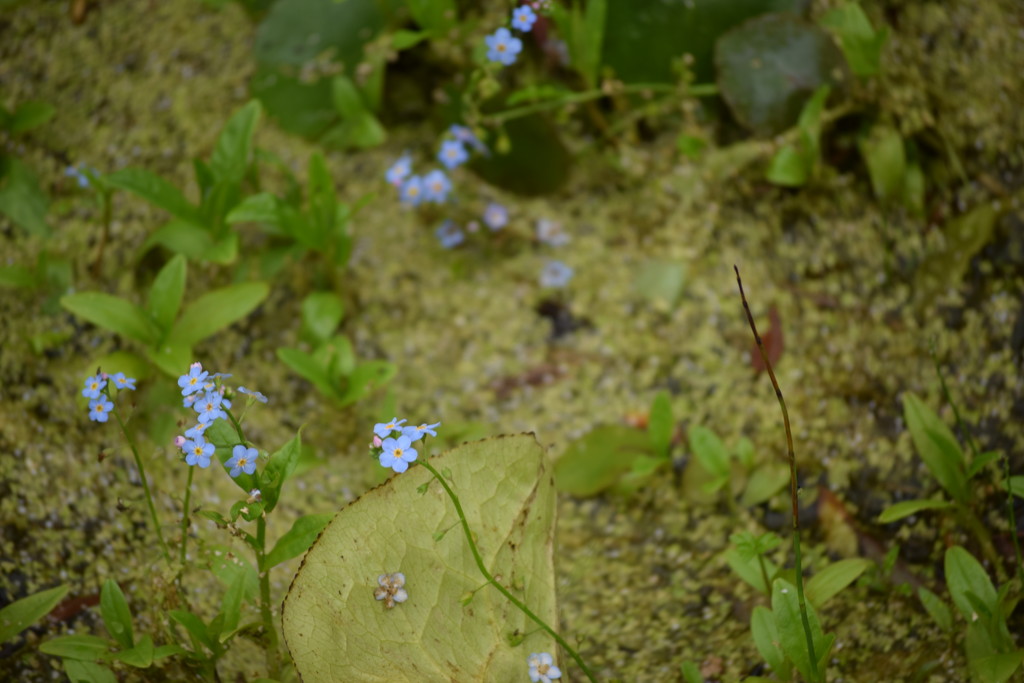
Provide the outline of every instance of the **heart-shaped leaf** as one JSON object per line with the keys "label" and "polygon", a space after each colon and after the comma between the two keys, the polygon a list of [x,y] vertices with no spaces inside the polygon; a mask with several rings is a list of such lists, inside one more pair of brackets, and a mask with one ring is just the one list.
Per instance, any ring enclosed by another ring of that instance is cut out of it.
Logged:
{"label": "heart-shaped leaf", "polygon": [[[486,586],[463,535],[452,502],[426,468],[414,466],[343,509],[326,528],[306,556],[285,601],[283,611],[283,632],[299,676],[305,680],[516,680],[527,677],[526,659],[531,652],[554,651],[554,642],[497,591]],[[553,559],[555,504],[553,479],[542,448],[531,434],[493,438],[460,446],[430,460],[438,472],[451,472],[450,483],[459,498],[485,564],[512,593],[549,624],[557,624]],[[408,599],[389,608],[374,597],[379,575],[403,572]],[[514,648],[508,640],[515,635],[523,642]]]}

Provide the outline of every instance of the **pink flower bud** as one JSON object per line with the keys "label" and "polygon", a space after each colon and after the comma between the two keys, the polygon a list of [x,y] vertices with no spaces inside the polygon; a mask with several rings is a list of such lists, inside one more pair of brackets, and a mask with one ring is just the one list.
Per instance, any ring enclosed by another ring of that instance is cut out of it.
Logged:
{"label": "pink flower bud", "polygon": [[184,444],[186,440],[184,436],[179,436],[174,437],[174,443],[176,447],[181,448]]}
{"label": "pink flower bud", "polygon": [[375,435],[372,442],[374,447],[377,448],[381,447],[382,443],[382,441],[380,437]]}

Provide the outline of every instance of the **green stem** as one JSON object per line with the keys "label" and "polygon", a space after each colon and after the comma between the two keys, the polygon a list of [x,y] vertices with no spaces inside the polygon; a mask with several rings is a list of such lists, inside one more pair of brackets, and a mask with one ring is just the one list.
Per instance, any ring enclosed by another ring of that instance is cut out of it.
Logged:
{"label": "green stem", "polygon": [[812,677],[815,681],[823,679],[818,671],[816,654],[806,604],[803,585],[797,477],[795,454],[791,429],[788,413],[783,397],[762,339],[758,332],[748,303],[745,297],[738,267],[734,265],[738,285],[745,313],[780,405],[785,429],[791,481],[790,486],[792,513],[792,524],[795,565],[795,576],[800,615],[805,634]]}
{"label": "green stem", "polygon": [[[490,124],[499,125],[511,120],[572,104],[583,103],[614,95],[633,94],[652,92],[676,92],[680,90],[679,86],[673,84],[655,83],[645,84],[628,84],[609,92],[602,89],[595,89],[582,92],[568,94],[564,96],[527,105],[484,116],[484,121]],[[684,94],[695,97],[714,96],[718,94],[718,87],[713,84],[699,84],[688,86],[682,90]]]}
{"label": "green stem", "polygon": [[267,644],[266,659],[269,678],[278,679],[280,672],[280,662],[278,654],[278,636],[272,615],[269,578],[269,569],[265,564],[266,552],[265,548],[266,540],[266,519],[261,515],[257,520],[257,565],[259,573],[260,601],[260,610]]}
{"label": "green stem", "polygon": [[757,557],[761,572],[765,587],[766,593],[770,600],[772,590],[771,589],[771,583],[765,562],[764,557],[762,553],[758,553]]}
{"label": "green stem", "polygon": [[194,471],[195,467],[189,466],[188,470],[188,474],[182,519],[182,539],[180,549],[180,562],[183,569],[186,562],[186,552],[188,533],[190,522],[190,506],[191,486],[193,481]]}
{"label": "green stem", "polygon": [[1009,482],[1011,474],[1009,455],[1008,452],[1004,458],[1004,479],[1007,490],[1007,510],[1011,536],[1015,553],[1016,567],[1016,575],[1018,579],[1018,592],[1024,592],[1024,560],[1022,560],[1022,553],[1018,537],[1015,512],[1014,510],[1013,495],[1010,489]]}
{"label": "green stem", "polygon": [[474,540],[458,496],[448,484],[441,474],[427,460],[423,460],[419,463],[427,469],[442,486],[453,503],[476,564],[484,578],[529,618],[552,637],[573,659],[591,682],[597,681],[578,653],[556,632],[522,602],[496,580],[486,567]]}
{"label": "green stem", "polygon": [[121,417],[116,407],[112,412],[117,420],[122,432],[132,451],[139,473],[148,507],[155,530],[158,537],[165,560],[170,564],[171,562],[171,555],[163,535],[147,479],[143,463],[133,439],[131,438]]}

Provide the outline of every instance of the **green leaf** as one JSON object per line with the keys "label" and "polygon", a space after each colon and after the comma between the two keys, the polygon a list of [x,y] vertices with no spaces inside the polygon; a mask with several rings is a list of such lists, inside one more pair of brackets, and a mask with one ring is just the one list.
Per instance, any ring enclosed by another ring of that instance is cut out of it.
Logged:
{"label": "green leaf", "polygon": [[778,677],[781,680],[792,680],[792,667],[782,650],[780,644],[781,640],[772,611],[761,604],[754,608],[751,618],[751,632],[758,651]]}
{"label": "green leaf", "polygon": [[349,376],[347,386],[339,401],[339,405],[343,406],[359,400],[372,391],[388,382],[397,373],[397,367],[392,363],[385,361],[367,361],[357,365]]}
{"label": "green leaf", "polygon": [[112,187],[131,192],[157,206],[164,209],[180,220],[191,223],[200,223],[201,221],[197,208],[187,200],[177,187],[152,172],[137,168],[126,168],[105,176],[105,182]]}
{"label": "green leaf", "polygon": [[867,16],[856,2],[848,2],[834,8],[823,15],[819,20],[820,24],[835,34],[853,73],[861,78],[875,75],[880,72],[881,53],[889,32],[884,28],[877,32],[873,29]]}
{"label": "green leaf", "polygon": [[[781,647],[786,656],[795,666],[807,681],[812,681],[816,679],[812,674],[812,662],[800,612],[797,592],[795,587],[783,579],[777,579],[773,582],[772,601],[772,608]],[[825,636],[813,607],[809,603],[806,607],[815,657],[814,665],[827,656],[835,636]]]}
{"label": "green leaf", "polygon": [[654,453],[659,456],[667,458],[675,427],[672,416],[671,405],[671,399],[666,391],[660,391],[654,398],[650,411],[648,423],[648,434],[652,444]]}
{"label": "green leaf", "polygon": [[361,94],[353,82],[345,76],[339,75],[334,78],[331,85],[332,102],[342,118],[341,123],[328,131],[320,142],[327,146],[367,148],[382,144],[387,138],[386,131],[365,103]]}
{"label": "green leaf", "polygon": [[255,309],[269,294],[269,286],[263,282],[249,282],[232,285],[206,293],[187,307],[174,327],[169,338],[172,343],[191,346],[211,336],[220,330],[245,317]]}
{"label": "green leaf", "polygon": [[341,395],[338,389],[326,380],[327,368],[317,362],[312,355],[297,349],[283,348],[278,348],[276,352],[278,358],[295,372],[310,382],[326,397],[340,401]]}
{"label": "green leaf", "polygon": [[874,563],[864,558],[850,558],[838,561],[829,565],[810,578],[805,587],[805,596],[816,608],[821,608],[834,596],[853,582]]}
{"label": "green leaf", "polygon": [[207,628],[200,617],[188,611],[182,610],[170,610],[167,614],[175,621],[182,625],[195,640],[205,646],[212,652],[216,654],[221,649],[215,638],[211,637]]}
{"label": "green leaf", "polygon": [[14,112],[8,125],[8,129],[11,135],[17,135],[43,125],[49,121],[56,113],[56,108],[49,103],[37,101],[29,101],[21,104]]}
{"label": "green leaf", "polygon": [[924,510],[937,510],[949,508],[952,504],[946,500],[926,499],[914,499],[916,500],[902,501],[891,506],[884,510],[879,516],[878,521],[881,523],[890,523],[917,513]]}
{"label": "green leaf", "polygon": [[717,435],[708,428],[698,425],[693,425],[689,431],[689,441],[690,447],[697,461],[715,480],[708,486],[709,490],[717,490],[727,483],[731,473],[729,453]]}
{"label": "green leaf", "polygon": [[965,476],[963,455],[952,433],[936,414],[929,409],[922,401],[910,392],[904,394],[904,416],[917,451],[934,477],[953,499],[960,502],[965,502],[968,495]]}
{"label": "green leaf", "polygon": [[771,183],[785,187],[801,187],[807,183],[811,175],[812,164],[805,153],[794,143],[781,147],[772,158],[766,171],[765,177]]}
{"label": "green leaf", "polygon": [[262,492],[266,512],[272,511],[278,501],[283,484],[290,477],[296,466],[301,449],[301,435],[297,435],[274,453],[270,457],[264,471],[265,483]]}
{"label": "green leaf", "polygon": [[102,588],[100,598],[100,607],[105,626],[116,642],[123,648],[134,648],[134,641],[131,612],[123,593],[117,583],[112,579],[107,579]]}
{"label": "green leaf", "polygon": [[981,564],[963,547],[953,546],[946,551],[944,564],[947,583],[953,602],[970,624],[974,620],[976,610],[967,594],[970,593],[979,598],[992,614],[997,614],[999,610],[997,593],[990,579]]}
{"label": "green leaf", "polygon": [[558,490],[580,497],[593,496],[610,487],[623,475],[631,469],[634,462],[638,457],[650,453],[651,445],[648,435],[636,429],[618,425],[607,425],[597,427],[582,437],[570,443],[565,452],[558,458],[554,468],[555,481]]}
{"label": "green leaf", "polygon": [[100,292],[85,292],[65,296],[60,299],[61,305],[70,312],[87,321],[128,338],[149,345],[156,343],[160,335],[160,331],[147,314],[139,307],[125,300]]}
{"label": "green leaf", "polygon": [[13,602],[0,609],[0,644],[9,640],[32,624],[48,614],[61,600],[68,592],[70,586],[62,585],[53,588],[41,591]]}
{"label": "green leaf", "polygon": [[704,677],[701,675],[699,667],[694,662],[686,661],[681,666],[681,673],[683,676],[685,683],[704,683]]}
{"label": "green leaf", "polygon": [[113,672],[106,667],[91,661],[86,661],[71,659],[64,659],[63,663],[65,671],[71,683],[117,683],[117,679]]}
{"label": "green leaf", "polygon": [[229,585],[222,598],[220,611],[214,623],[219,622],[218,640],[222,643],[228,640],[237,629],[241,614],[241,607],[246,581],[245,573],[237,573]]}
{"label": "green leaf", "polygon": [[420,31],[398,30],[392,36],[391,41],[391,45],[394,50],[399,51],[405,50],[413,47],[429,37],[429,34],[425,31]]}
{"label": "green leaf", "polygon": [[[459,523],[452,503],[425,467],[415,465],[341,510],[307,554],[284,602],[282,631],[299,677],[304,680],[361,680],[369,673],[381,680],[448,680],[456,670],[460,681],[514,681],[524,677],[525,652],[555,651],[555,642],[496,590],[480,589],[483,579],[458,527],[432,543],[434,535]],[[555,537],[555,493],[544,450],[532,435],[515,435],[466,444],[430,459],[436,470],[453,472],[451,486],[459,498],[485,565],[499,571],[512,592],[548,624],[557,623],[553,553]],[[409,600],[389,610],[373,597],[379,575],[401,571],[405,577]],[[520,646],[512,646],[506,636],[516,632],[527,635]],[[476,591],[468,608],[460,608],[460,598],[470,591]]]}
{"label": "green leaf", "polygon": [[273,195],[269,193],[260,193],[246,197],[229,212],[225,219],[227,223],[231,224],[243,222],[264,223],[275,225],[279,224],[279,200]]}
{"label": "green leaf", "polygon": [[719,38],[715,47],[715,60],[719,90],[736,119],[759,136],[768,136],[782,132],[797,122],[800,113],[813,93],[826,83],[840,88],[845,81],[847,68],[844,57],[829,35],[819,28],[791,14],[779,13],[756,17],[730,30]]}
{"label": "green leaf", "polygon": [[219,182],[235,184],[241,183],[249,166],[252,148],[252,139],[261,114],[261,107],[259,101],[255,99],[248,102],[232,115],[222,130],[210,159],[209,166],[214,176]]}
{"label": "green leaf", "polygon": [[185,289],[187,270],[187,260],[180,254],[173,257],[160,271],[150,287],[147,306],[147,310],[161,330],[165,333],[169,331],[180,309],[182,299]]}
{"label": "green leaf", "polygon": [[152,657],[154,661],[171,656],[183,655],[187,653],[185,649],[176,644],[168,644],[155,648]]}
{"label": "green leaf", "polygon": [[38,649],[45,653],[69,659],[93,661],[104,657],[110,653],[111,643],[105,639],[90,635],[77,635],[59,636],[43,642]]}
{"label": "green leaf", "polygon": [[787,466],[778,463],[766,463],[753,471],[748,480],[742,494],[740,500],[742,507],[752,507],[767,501],[783,489],[789,481],[790,473]]}
{"label": "green leaf", "polygon": [[279,539],[271,551],[265,556],[264,571],[268,570],[281,563],[305,553],[327,524],[335,515],[331,513],[312,514],[299,517],[288,532]]}
{"label": "green leaf", "polygon": [[940,628],[947,632],[951,632],[953,627],[952,615],[950,610],[946,603],[934,593],[925,587],[921,585],[918,589],[918,596],[926,610]]}
{"label": "green leaf", "polygon": [[311,155],[308,166],[309,188],[309,197],[308,201],[310,221],[315,227],[311,242],[311,247],[323,250],[326,246],[326,238],[334,232],[338,203],[334,183],[323,156],[319,151]]}
{"label": "green leaf", "polygon": [[343,304],[339,297],[331,292],[313,292],[304,299],[301,308],[303,329],[307,336],[316,344],[321,344],[329,340],[342,320],[344,309]]}
{"label": "green leaf", "polygon": [[567,87],[546,83],[529,85],[513,92],[508,95],[505,101],[505,106],[510,107],[524,103],[531,103],[561,98],[573,94]]}
{"label": "green leaf", "polygon": [[966,471],[966,475],[968,479],[974,478],[979,473],[989,464],[999,460],[1001,456],[1000,452],[996,451],[988,451],[980,454],[972,460]]}
{"label": "green leaf", "polygon": [[37,286],[36,273],[32,269],[20,266],[6,266],[0,268],[0,286],[23,289],[31,289]]}
{"label": "green leaf", "polygon": [[1024,499],[1024,475],[1017,475],[1010,477],[1006,482],[1005,487],[1011,494]]}
{"label": "green leaf", "polygon": [[657,309],[663,311],[673,311],[682,293],[685,281],[686,268],[682,264],[669,261],[659,261],[653,260],[643,263],[637,272],[633,285],[633,291],[651,303]]}
{"label": "green leaf", "polygon": [[[738,548],[729,548],[723,554],[724,559],[731,569],[744,581],[763,594],[768,596],[770,589],[766,585],[762,571],[756,555],[748,556]],[[778,566],[768,559],[764,558],[765,569],[770,582],[778,573]]]}
{"label": "green leaf", "polygon": [[46,221],[46,216],[49,206],[49,198],[40,186],[35,174],[24,164],[17,159],[9,159],[6,177],[0,176],[0,214],[6,215],[17,225],[30,235],[44,238],[52,235],[52,229]]}
{"label": "green leaf", "polygon": [[969,664],[972,680],[984,683],[1002,683],[1010,679],[1024,660],[1024,649],[1008,653],[999,653],[977,658],[968,656]]}
{"label": "green leaf", "polygon": [[170,376],[180,376],[194,359],[191,346],[178,343],[165,343],[158,346],[146,349],[146,357],[163,372]]}
{"label": "green leaf", "polygon": [[903,198],[903,186],[906,174],[906,157],[903,138],[893,126],[885,123],[876,123],[867,134],[860,137],[858,141],[858,147],[867,167],[874,194],[882,203],[893,202]]}
{"label": "green leaf", "polygon": [[406,0],[406,4],[415,22],[434,37],[442,37],[457,23],[457,13],[454,0]]}
{"label": "green leaf", "polygon": [[114,654],[113,658],[124,663],[137,668],[147,668],[151,666],[153,662],[155,654],[155,650],[152,638],[148,635],[144,635],[133,648],[124,650]]}
{"label": "green leaf", "polygon": [[219,241],[215,241],[209,230],[196,224],[178,220],[172,220],[151,233],[142,246],[143,252],[155,246],[160,245],[195,260],[219,263],[232,263],[237,256],[238,238],[237,234],[232,232]]}

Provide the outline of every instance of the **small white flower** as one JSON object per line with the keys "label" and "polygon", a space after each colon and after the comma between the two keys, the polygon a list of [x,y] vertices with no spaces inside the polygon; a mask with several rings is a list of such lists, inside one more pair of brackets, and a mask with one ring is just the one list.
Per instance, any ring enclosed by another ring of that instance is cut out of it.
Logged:
{"label": "small white flower", "polygon": [[378,581],[379,587],[375,590],[374,595],[375,599],[379,601],[384,600],[386,610],[393,608],[395,604],[405,602],[408,598],[408,592],[404,589],[405,579],[404,573],[399,572],[391,574],[382,574],[378,576]]}
{"label": "small white flower", "polygon": [[551,683],[551,679],[557,679],[561,677],[561,672],[559,668],[554,665],[553,657],[548,653],[542,653],[538,654],[534,653],[528,657],[529,674],[530,680],[534,683]]}

